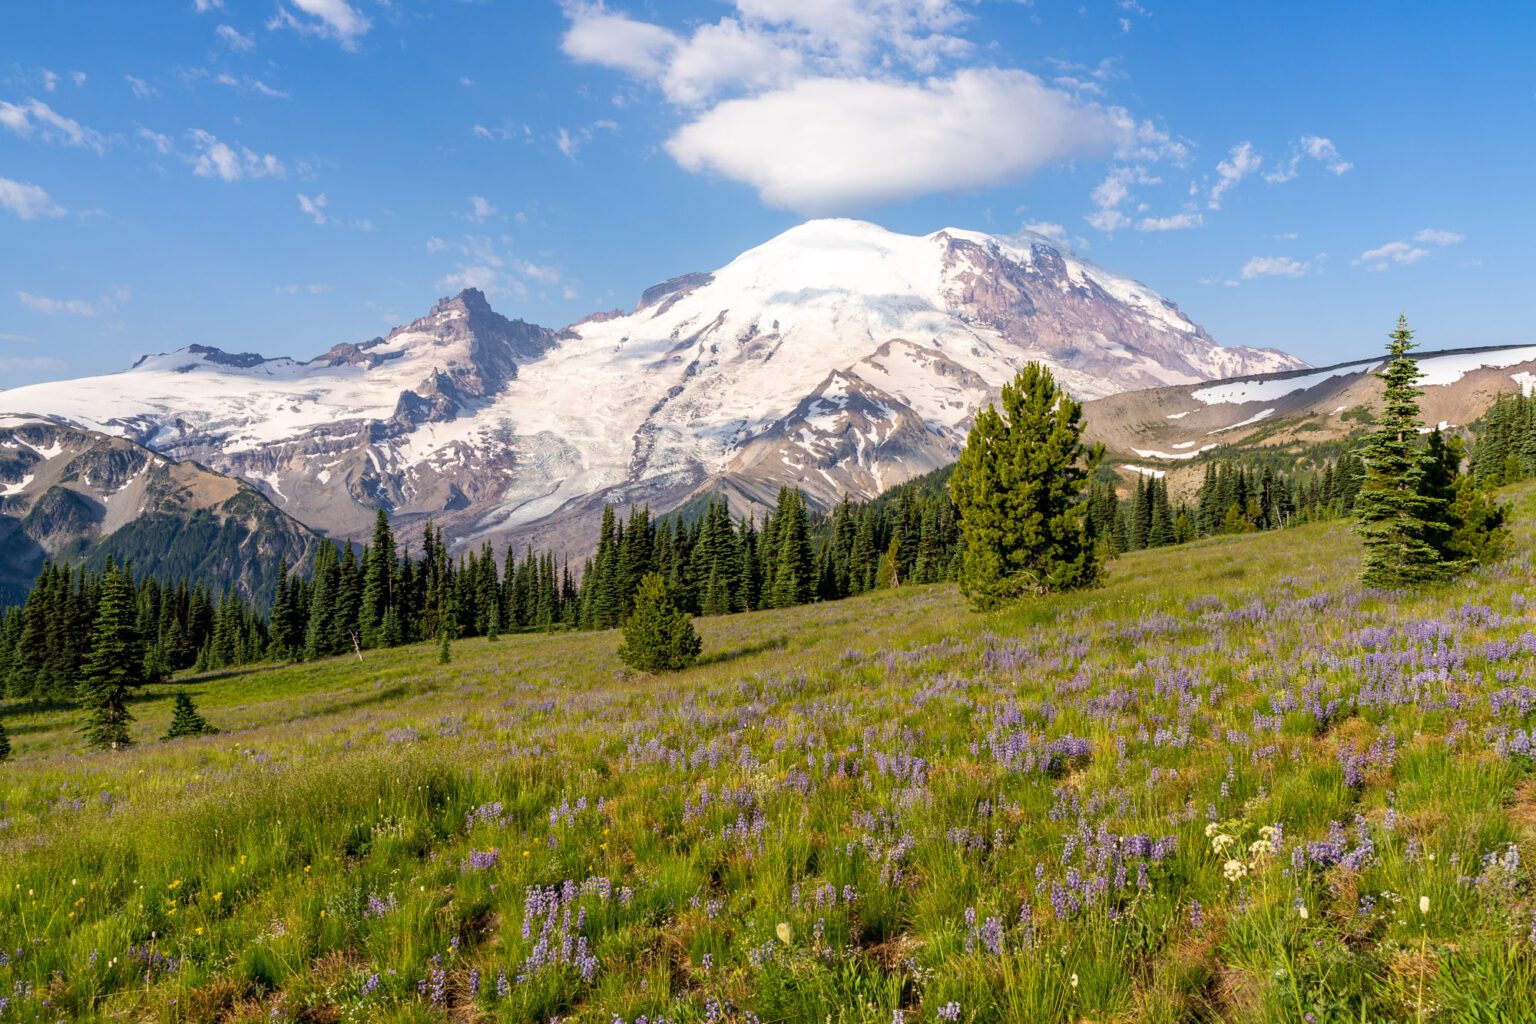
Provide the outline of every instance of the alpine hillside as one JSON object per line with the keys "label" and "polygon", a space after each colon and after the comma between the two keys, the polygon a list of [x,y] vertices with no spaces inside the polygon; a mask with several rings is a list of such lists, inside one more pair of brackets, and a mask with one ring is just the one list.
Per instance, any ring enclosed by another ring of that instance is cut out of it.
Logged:
{"label": "alpine hillside", "polygon": [[725,492],[739,511],[768,502],[781,484],[799,486],[816,504],[869,496],[955,459],[974,414],[1028,360],[1044,361],[1079,398],[1300,368],[1302,362],[1277,351],[1219,346],[1171,302],[1135,281],[1090,264],[1043,236],[1000,237],[956,229],[909,237],[857,220],[820,220],[799,225],[711,273],[688,274],[647,289],[633,310],[597,313],[559,330],[504,318],[474,289],[441,301],[424,317],[383,337],[336,347],[309,361],[229,353],[203,345],[145,358],[123,373],[0,391],[0,411],[50,415],[245,479],[303,523],[336,536],[363,536],[380,506],[402,523],[431,517],[459,544],[512,541],[559,548],[585,538],[602,504],[644,502],[664,511],[705,490]]}
{"label": "alpine hillside", "polygon": [[311,556],[317,537],[246,483],[188,462],[176,462],[128,440],[39,418],[0,419],[0,605],[22,599],[45,559],[82,564],[97,569],[110,557],[133,566],[135,573],[210,585],[216,591],[232,590],[261,602],[269,598],[282,561],[300,566]]}
{"label": "alpine hillside", "polygon": [[[1127,475],[1167,476],[1173,492],[1189,492],[1198,483],[1207,461],[1256,455],[1269,461],[1302,463],[1368,429],[1380,406],[1382,382],[1374,375],[1384,362],[1376,357],[1316,369],[1234,377],[1223,381],[1176,385],[1103,397],[1085,403],[1086,436],[1105,445],[1108,464]],[[1422,376],[1420,405],[1426,426],[1460,434],[1482,417],[1498,396],[1519,390],[1529,394],[1536,383],[1536,346],[1526,345],[1414,352]]]}

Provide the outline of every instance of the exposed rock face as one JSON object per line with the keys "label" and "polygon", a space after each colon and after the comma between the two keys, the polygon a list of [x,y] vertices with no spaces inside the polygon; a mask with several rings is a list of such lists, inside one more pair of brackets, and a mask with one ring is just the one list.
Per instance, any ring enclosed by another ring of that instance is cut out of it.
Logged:
{"label": "exposed rock face", "polygon": [[683,275],[645,291],[633,312],[594,314],[559,332],[500,316],[473,289],[439,302],[425,317],[382,338],[338,346],[311,362],[230,355],[203,346],[144,359],[127,373],[0,392],[0,410],[56,415],[249,480],[294,517],[334,535],[365,535],[379,506],[406,522],[433,517],[458,544],[517,541],[573,549],[589,539],[591,519],[607,500],[670,508],[706,487],[725,489],[741,507],[770,500],[780,484],[798,485],[820,504],[874,493],[954,459],[974,414],[1026,360],[1044,360],[1079,397],[1301,366],[1282,352],[1219,347],[1171,303],[1142,285],[1089,264],[1042,237],[1000,238],[952,228],[917,238],[856,221],[813,221],[789,231],[711,273]]}
{"label": "exposed rock face", "polygon": [[250,485],[190,463],[178,463],[127,440],[40,419],[8,419],[0,423],[0,604],[20,599],[46,558],[98,566],[109,556],[132,563],[136,572],[205,580],[219,589],[231,585],[249,596],[265,598],[281,559],[298,566],[310,558],[317,536],[277,509]]}

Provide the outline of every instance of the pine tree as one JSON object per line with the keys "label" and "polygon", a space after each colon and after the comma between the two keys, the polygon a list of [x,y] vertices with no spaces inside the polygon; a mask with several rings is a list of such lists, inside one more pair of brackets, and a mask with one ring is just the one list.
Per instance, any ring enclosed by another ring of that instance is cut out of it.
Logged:
{"label": "pine tree", "polygon": [[1407,354],[1415,347],[1405,317],[1401,317],[1386,346],[1391,359],[1384,370],[1374,375],[1384,382],[1383,409],[1376,428],[1360,450],[1366,469],[1365,480],[1356,502],[1357,527],[1366,548],[1359,578],[1369,586],[1413,588],[1444,579],[1453,569],[1434,544],[1449,516],[1445,498],[1424,493],[1428,458],[1419,443],[1419,388],[1415,386],[1421,375],[1416,361]]}
{"label": "pine tree", "polygon": [[183,691],[176,694],[174,702],[173,718],[163,739],[168,740],[190,736],[213,734],[217,732],[197,710],[191,696]]}
{"label": "pine tree", "polygon": [[676,607],[662,577],[657,574],[649,574],[642,579],[636,595],[635,608],[623,628],[623,642],[617,651],[620,661],[632,668],[644,672],[673,671],[686,668],[696,660],[702,648],[702,642],[687,615]]}
{"label": "pine tree", "polygon": [[978,608],[990,608],[1031,590],[1053,590],[1090,585],[1097,580],[1100,562],[1085,523],[1087,507],[1081,496],[1102,457],[1102,448],[1088,448],[1082,442],[1081,406],[1060,389],[1046,366],[1030,362],[1002,391],[1002,413],[990,405],[979,413],[950,482],[965,544],[961,588]]}
{"label": "pine tree", "polygon": [[128,728],[133,718],[127,707],[127,691],[142,684],[144,652],[136,627],[131,583],[110,559],[101,579],[96,619],[91,635],[91,652],[84,666],[84,678],[80,688],[80,702],[86,713],[84,732],[88,746],[97,749],[123,749],[131,744]]}
{"label": "pine tree", "polygon": [[444,665],[451,663],[451,650],[448,625],[445,623],[440,627],[438,635],[438,654],[437,663]]}

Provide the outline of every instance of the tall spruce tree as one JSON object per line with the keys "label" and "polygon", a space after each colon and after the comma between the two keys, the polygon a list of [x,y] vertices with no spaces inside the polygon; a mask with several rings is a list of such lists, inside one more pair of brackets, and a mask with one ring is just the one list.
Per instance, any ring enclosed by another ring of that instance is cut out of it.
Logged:
{"label": "tall spruce tree", "polygon": [[128,691],[143,683],[144,647],[137,631],[132,584],[125,572],[109,560],[101,578],[96,618],[91,634],[91,652],[84,666],[79,698],[86,715],[83,731],[88,745],[95,749],[122,749],[132,744],[128,730],[133,718],[127,706]]}
{"label": "tall spruce tree", "polygon": [[1409,353],[1415,346],[1405,316],[1401,316],[1386,345],[1390,360],[1384,370],[1375,374],[1384,384],[1382,413],[1360,453],[1366,468],[1365,479],[1356,501],[1357,527],[1366,548],[1359,577],[1366,585],[1385,587],[1419,587],[1445,578],[1454,570],[1435,543],[1443,536],[1449,512],[1447,500],[1426,487],[1429,457],[1420,442],[1419,367]]}
{"label": "tall spruce tree", "polygon": [[979,413],[950,482],[965,546],[960,580],[963,591],[979,609],[991,608],[1029,592],[1089,586],[1097,580],[1101,562],[1086,526],[1087,506],[1081,496],[1102,457],[1102,447],[1086,447],[1082,441],[1081,404],[1068,397],[1045,366],[1031,362],[1002,391],[1002,412],[990,405]]}
{"label": "tall spruce tree", "polygon": [[377,510],[371,544],[365,553],[358,619],[358,632],[361,647],[377,647],[386,645],[385,624],[394,602],[396,556],[394,540],[385,510]]}

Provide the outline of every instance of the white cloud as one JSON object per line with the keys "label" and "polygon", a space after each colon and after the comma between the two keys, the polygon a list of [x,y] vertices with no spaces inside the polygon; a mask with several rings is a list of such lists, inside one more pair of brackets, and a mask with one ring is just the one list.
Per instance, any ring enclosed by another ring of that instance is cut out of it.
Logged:
{"label": "white cloud", "polygon": [[1361,254],[1357,262],[1372,270],[1386,270],[1391,265],[1407,265],[1417,262],[1430,254],[1430,250],[1401,241],[1394,241],[1366,251]]}
{"label": "white cloud", "polygon": [[193,166],[194,175],[205,177],[216,177],[225,182],[234,182],[246,178],[274,177],[281,178],[286,177],[286,166],[273,154],[259,154],[243,146],[230,146],[205,130],[195,129],[188,133],[196,150],[186,158]]}
{"label": "white cloud", "polygon": [[494,204],[484,197],[477,195],[473,195],[468,198],[471,206],[471,217],[478,223],[483,223],[488,219],[498,214],[499,210]]}
{"label": "white cloud", "polygon": [[715,25],[702,25],[691,38],[677,46],[661,78],[661,85],[668,99],[675,103],[691,105],[701,103],[724,87],[766,88],[789,82],[801,69],[804,61],[799,53],[784,46],[768,33],[743,26],[740,22],[728,18]]}
{"label": "white cloud", "polygon": [[1242,279],[1250,279],[1269,276],[1298,278],[1306,276],[1312,267],[1310,261],[1300,261],[1287,257],[1254,257],[1246,262],[1241,271]]}
{"label": "white cloud", "polygon": [[1442,246],[1458,243],[1465,240],[1465,236],[1448,230],[1432,229],[1427,228],[1418,232],[1414,237],[1414,241]]}
{"label": "white cloud", "polygon": [[555,137],[556,147],[567,157],[574,160],[582,147],[593,138],[598,130],[617,132],[619,127],[616,122],[604,119],[575,129],[559,128]]}
{"label": "white cloud", "polygon": [[223,0],[194,0],[194,7],[197,14],[206,13],[211,10],[218,9],[223,7]]}
{"label": "white cloud", "polygon": [[49,92],[55,92],[60,76],[55,72],[45,68],[41,70],[41,75],[44,89]]}
{"label": "white cloud", "polygon": [[68,212],[51,198],[45,189],[33,184],[0,177],[0,206],[23,220],[59,217]]}
{"label": "white cloud", "polygon": [[808,212],[894,200],[1014,180],[1057,160],[1116,149],[1130,133],[1126,118],[1046,86],[1033,75],[1021,71],[965,70],[950,78],[908,83],[869,79],[808,78],[780,90],[719,103],[674,134],[665,147],[685,170],[710,170],[754,186],[767,204]]}
{"label": "white cloud", "polygon": [[245,52],[255,49],[255,40],[253,36],[241,33],[232,26],[227,24],[220,24],[216,30],[216,34],[233,50]]}
{"label": "white cloud", "polygon": [[302,212],[311,218],[316,225],[323,225],[327,223],[328,217],[325,211],[329,201],[323,192],[313,197],[302,194],[297,195],[298,203]]}
{"label": "white cloud", "polygon": [[568,9],[573,24],[562,40],[562,50],[573,59],[629,72],[644,77],[660,75],[665,67],[664,58],[680,44],[680,37],[662,27],[608,12],[599,6]]}
{"label": "white cloud", "polygon": [[277,89],[260,80],[247,75],[237,78],[227,73],[220,73],[213,80],[218,84],[233,88],[243,93],[256,93],[270,98],[283,99],[291,98],[288,93]]}
{"label": "white cloud", "polygon": [[70,76],[71,80],[77,88],[83,88],[87,79],[87,74],[82,71],[71,71]]}
{"label": "white cloud", "polygon": [[460,266],[456,271],[441,278],[438,283],[439,289],[451,292],[456,292],[471,288],[490,293],[497,293],[501,275],[495,268],[481,265]]}
{"label": "white cloud", "polygon": [[124,74],[124,79],[129,85],[135,97],[142,99],[151,98],[158,95],[158,90],[144,80],[131,75]]}
{"label": "white cloud", "polygon": [[303,293],[314,295],[322,294],[331,290],[331,285],[323,283],[311,283],[307,284],[291,284],[276,286],[274,292],[280,294],[296,295]]}
{"label": "white cloud", "polygon": [[1145,217],[1136,224],[1136,230],[1140,231],[1157,232],[1189,229],[1203,226],[1203,217],[1199,212],[1187,211],[1179,214],[1160,217]]}
{"label": "white cloud", "polygon": [[1353,164],[1343,159],[1332,141],[1323,137],[1307,135],[1302,137],[1293,148],[1289,158],[1264,175],[1264,179],[1271,184],[1283,184],[1299,176],[1302,159],[1306,157],[1322,162],[1334,175],[1342,175],[1353,168]]}
{"label": "white cloud", "polygon": [[444,251],[447,247],[445,242],[442,238],[434,236],[428,239],[426,245],[426,250],[430,255]]}
{"label": "white cloud", "polygon": [[1464,241],[1464,236],[1448,230],[1425,228],[1414,234],[1412,242],[1396,240],[1363,252],[1354,263],[1373,271],[1384,271],[1395,265],[1401,266],[1415,263],[1429,256],[1432,250],[1424,246],[1435,246],[1442,247]]}
{"label": "white cloud", "polygon": [[[951,33],[971,18],[968,0],[732,0],[732,14],[680,31],[610,10],[599,0],[563,0],[570,24],[561,46],[572,59],[620,71],[659,90],[664,99],[689,111],[689,120],[666,142],[666,149],[685,170],[713,172],[756,188],[766,203],[806,211],[819,211],[1013,181],[1049,163],[1098,152],[1113,153],[1132,143],[1139,130],[1125,112],[1099,106],[1022,71],[957,64],[978,52],[970,42]],[[587,136],[568,127],[555,136],[556,147],[572,158]]]}
{"label": "white cloud", "polygon": [[1111,208],[1097,210],[1085,218],[1090,225],[1101,232],[1112,233],[1117,230],[1132,225],[1132,220],[1119,210]]}
{"label": "white cloud", "polygon": [[139,127],[138,136],[151,144],[159,154],[164,155],[171,153],[173,146],[170,138],[145,127]]}
{"label": "white cloud", "polygon": [[526,261],[514,261],[513,266],[518,273],[531,280],[543,284],[556,284],[560,282],[562,275],[560,270],[552,266],[536,264]]}
{"label": "white cloud", "polygon": [[311,34],[333,39],[340,43],[344,49],[354,49],[359,38],[371,29],[372,21],[344,0],[287,0],[286,5],[280,5],[276,14],[266,25],[269,30],[290,28],[303,34]]}
{"label": "white cloud", "polygon": [[16,292],[19,300],[23,305],[35,312],[46,315],[70,315],[88,318],[93,318],[103,313],[115,311],[118,299],[126,300],[128,294],[126,290],[119,290],[116,297],[104,297],[100,300],[92,301],[77,299],[54,299],[23,291]]}
{"label": "white cloud", "polygon": [[1220,209],[1221,201],[1224,194],[1261,166],[1262,159],[1249,141],[1244,141],[1231,149],[1227,159],[1220,162],[1217,167],[1217,183],[1210,189],[1207,205],[1210,210]]}
{"label": "white cloud", "polygon": [[1024,231],[1040,235],[1059,243],[1065,243],[1067,239],[1067,232],[1063,225],[1050,222],[1029,222],[1023,225]]}
{"label": "white cloud", "polygon": [[35,136],[43,140],[69,146],[91,148],[100,153],[104,151],[104,140],[100,134],[57,112],[47,104],[34,98],[30,98],[21,105],[0,100],[0,125],[25,139]]}
{"label": "white cloud", "polygon": [[1300,142],[1302,149],[1309,156],[1324,163],[1328,170],[1336,175],[1342,175],[1353,168],[1353,164],[1343,159],[1330,139],[1317,136],[1303,136]]}

